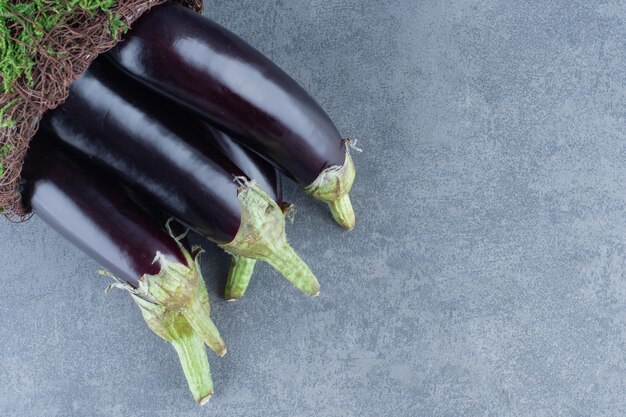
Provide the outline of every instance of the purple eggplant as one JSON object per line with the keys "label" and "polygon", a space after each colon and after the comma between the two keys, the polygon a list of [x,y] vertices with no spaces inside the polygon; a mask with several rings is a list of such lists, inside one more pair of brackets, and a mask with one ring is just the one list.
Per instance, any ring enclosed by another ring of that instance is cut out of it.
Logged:
{"label": "purple eggplant", "polygon": [[120,181],[148,198],[186,225],[212,240],[229,253],[268,262],[301,290],[311,296],[319,293],[319,284],[310,269],[298,256],[285,238],[285,220],[279,207],[271,197],[227,158],[213,147],[191,118],[166,100],[138,85],[132,80],[101,63],[95,62],[72,86],[65,102],[45,115],[42,124],[53,132],[67,145],[87,156],[110,172]]}
{"label": "purple eggplant", "polygon": [[182,7],[172,4],[167,4],[155,8],[141,17],[127,34],[124,40],[107,54],[108,58],[133,77],[162,94],[166,95],[225,129],[236,134],[236,140],[274,162],[281,170],[294,179],[312,196],[328,203],[335,220],[346,229],[354,228],[355,218],[348,194],[354,181],[355,169],[344,140],[328,116],[309,94],[282,70],[258,51],[234,34],[217,24]]}
{"label": "purple eggplant", "polygon": [[[281,178],[277,169],[264,159],[250,150],[243,147],[236,142],[227,134],[202,120],[196,119],[202,137],[207,140],[242,171],[247,177],[257,182],[262,189],[267,191],[268,195],[278,204],[285,215],[292,213],[293,206],[283,201],[282,196]],[[244,295],[254,270],[256,259],[233,255],[225,288],[225,298],[230,301],[241,299]],[[132,190],[127,190],[132,197],[159,225],[164,225],[168,222],[176,235],[186,236],[186,228],[177,221],[172,221],[170,214],[164,211],[159,207],[151,204]]]}
{"label": "purple eggplant", "polygon": [[143,316],[150,328],[159,336],[172,343],[179,356],[190,388],[196,400],[201,403],[207,402],[213,391],[204,343],[221,355],[226,351],[224,343],[209,316],[210,308],[207,292],[195,258],[172,237],[146,218],[142,210],[125,195],[121,187],[108,179],[76,155],[72,155],[50,134],[40,131],[31,144],[22,173],[21,194],[25,206],[64,237],[108,269],[107,275],[113,276],[118,282],[114,285],[128,290],[140,308]]}
{"label": "purple eggplant", "polygon": [[[289,213],[292,207],[290,204],[284,202],[282,198],[282,191],[280,174],[274,166],[258,155],[235,142],[230,135],[203,121],[196,120],[204,138],[209,141],[231,161],[244,172],[247,177],[257,182],[280,207],[285,214]],[[232,259],[225,288],[225,299],[230,300],[237,300],[242,298],[247,288],[254,269],[256,260],[234,255]]]}
{"label": "purple eggplant", "polygon": [[123,187],[126,193],[143,211],[151,222],[158,225],[176,239],[177,242],[181,245],[189,252],[195,252],[200,249],[194,246],[193,246],[189,240],[189,228],[178,221],[160,207],[153,204],[147,199],[127,187]]}
{"label": "purple eggplant", "polygon": [[248,177],[255,180],[279,206],[283,204],[282,187],[280,175],[277,169],[263,158],[246,148],[237,143],[232,134],[228,134],[212,125],[201,120],[196,120],[198,127],[201,131],[206,139],[240,169]]}

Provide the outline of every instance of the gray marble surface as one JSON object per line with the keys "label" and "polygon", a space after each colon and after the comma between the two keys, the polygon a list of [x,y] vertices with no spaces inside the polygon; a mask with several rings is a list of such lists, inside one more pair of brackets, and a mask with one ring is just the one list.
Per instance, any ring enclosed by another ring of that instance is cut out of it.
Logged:
{"label": "gray marble surface", "polygon": [[564,0],[519,1],[489,0],[363,0],[223,1],[209,1],[205,13],[233,30],[275,60],[317,98],[344,134],[359,139],[364,152],[355,156],[359,176],[352,195],[359,222],[354,232],[344,232],[334,225],[325,208],[286,183],[285,195],[300,208],[295,223],[287,229],[292,243],[317,273],[323,288],[318,299],[305,298],[265,265],[260,268],[243,303],[226,303],[221,296],[228,257],[207,243],[203,268],[214,306],[213,316],[230,347],[226,358],[210,357],[216,394],[208,405],[199,409],[189,394],[173,348],[148,331],[131,299],[123,292],[102,293],[107,281],[94,273],[97,265],[36,219],[22,225],[0,225],[0,250],[3,255],[0,301],[0,416],[57,416],[340,416],[623,416],[626,405],[626,282],[624,278],[626,222],[626,1]]}

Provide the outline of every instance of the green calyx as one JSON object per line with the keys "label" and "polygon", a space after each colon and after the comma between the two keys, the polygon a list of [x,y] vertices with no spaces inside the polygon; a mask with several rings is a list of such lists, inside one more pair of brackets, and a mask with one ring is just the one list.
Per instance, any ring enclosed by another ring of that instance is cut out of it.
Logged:
{"label": "green calyx", "polygon": [[[240,300],[244,295],[254,271],[256,260],[236,255],[233,255],[228,273],[228,276],[224,296],[227,301],[233,301]],[[293,222],[295,215],[295,209],[293,204],[283,202],[279,206],[285,218]]]}
{"label": "green calyx", "polygon": [[328,168],[321,173],[313,183],[303,188],[305,192],[319,200],[324,201],[328,204],[332,215],[336,222],[344,228],[349,230],[355,227],[355,216],[349,196],[356,174],[356,169],[348,150],[346,148],[345,160],[343,166],[336,166]]}
{"label": "green calyx", "polygon": [[181,245],[180,248],[186,257],[188,266],[168,259],[158,253],[155,260],[162,267],[157,275],[145,275],[141,278],[139,288],[134,288],[120,281],[108,287],[116,287],[128,290],[139,307],[146,322],[154,333],[171,343],[178,353],[189,387],[196,400],[203,405],[212,395],[213,389],[204,343],[221,357],[226,353],[226,346],[210,317],[210,305],[207,291],[199,267],[198,258],[201,251],[195,249],[193,257]]}
{"label": "green calyx", "polygon": [[131,293],[133,298],[140,308],[145,321],[153,332],[173,345],[178,355],[189,387],[195,400],[201,405],[206,404],[213,394],[213,387],[207,355],[203,340],[195,331],[181,311],[171,311],[164,307],[145,300],[139,296]]}
{"label": "green calyx", "polygon": [[[240,228],[233,241],[219,246],[232,255],[267,262],[277,270],[296,287],[307,295],[317,296],[321,287],[311,270],[297,254],[287,241],[285,233],[285,219],[282,210],[270,196],[255,182],[243,182],[239,190],[238,195],[242,211],[242,216]],[[227,298],[236,299],[241,297],[247,286],[246,280],[240,278],[245,275],[235,269],[235,277],[239,277],[238,283],[229,273],[229,284],[227,284]],[[251,262],[245,261],[242,267],[251,272]],[[240,258],[233,262],[242,262]]]}

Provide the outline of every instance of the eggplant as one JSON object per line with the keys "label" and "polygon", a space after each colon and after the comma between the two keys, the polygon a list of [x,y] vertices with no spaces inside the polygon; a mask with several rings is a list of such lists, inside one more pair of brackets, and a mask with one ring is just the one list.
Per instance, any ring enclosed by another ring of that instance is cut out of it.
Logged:
{"label": "eggplant", "polygon": [[[279,206],[285,215],[292,213],[293,205],[283,202],[282,193],[281,178],[277,169],[263,158],[248,149],[244,148],[232,139],[230,135],[199,119],[195,119],[203,137],[232,162],[249,178],[257,182]],[[256,259],[233,255],[225,287],[225,298],[230,301],[241,299],[244,295],[254,270]],[[130,190],[127,190],[134,200],[156,221],[162,225],[168,223],[176,235],[183,236],[188,245],[186,238],[187,229],[178,222],[172,219],[168,213],[155,206],[150,204],[143,198]]]}
{"label": "eggplant", "polygon": [[245,173],[247,177],[255,180],[268,194],[277,204],[282,205],[283,203],[282,187],[280,175],[277,169],[263,158],[248,149],[239,145],[233,136],[204,121],[197,119],[196,122],[204,137],[216,148]]}
{"label": "eggplant", "polygon": [[173,345],[178,354],[191,391],[199,403],[204,404],[214,393],[204,343],[221,356],[227,351],[225,345],[210,317],[208,294],[195,257],[191,254],[171,236],[147,219],[141,209],[128,198],[120,187],[85,162],[64,150],[58,140],[41,129],[31,143],[22,172],[20,187],[23,205],[68,240],[101,264],[119,283],[112,285],[127,289],[139,307],[145,320],[152,331]]}
{"label": "eggplant", "polygon": [[192,245],[188,238],[189,228],[178,221],[160,207],[154,204],[147,198],[133,190],[125,186],[123,186],[125,192],[144,212],[150,221],[158,225],[174,237],[187,251],[192,252],[196,250]]}
{"label": "eggplant", "polygon": [[[230,301],[238,300],[242,298],[248,286],[256,264],[256,260],[235,255],[231,255],[232,260],[230,265],[224,294],[226,299]],[[168,213],[161,208],[149,202],[149,200],[130,189],[125,190],[131,197],[146,213],[151,219],[162,227],[172,231],[173,234],[176,238],[186,249],[191,250],[191,244],[188,238],[189,229],[174,218]]]}
{"label": "eggplant", "polygon": [[213,241],[226,251],[234,255],[266,261],[306,294],[315,295],[319,294],[319,283],[311,271],[288,243],[285,236],[285,220],[276,202],[255,182],[248,179],[245,174],[206,140],[192,119],[165,100],[97,60],[71,87],[66,101],[57,108],[46,113],[41,124],[53,132],[70,147],[87,156],[113,174],[116,179],[145,196],[186,225]]}
{"label": "eggplant", "polygon": [[[230,135],[211,125],[198,119],[196,121],[205,139],[210,141],[215,147],[239,168],[249,178],[257,182],[279,206],[285,215],[291,212],[293,206],[283,201],[282,193],[281,178],[277,169],[263,158],[238,144]],[[234,255],[232,259],[225,288],[225,298],[230,301],[241,299],[247,288],[254,269],[256,260]]]}
{"label": "eggplant", "polygon": [[239,142],[272,161],[286,174],[297,181],[308,194],[327,203],[335,220],[346,229],[354,228],[355,218],[348,194],[352,186],[356,172],[345,142],[329,117],[308,93],[274,63],[233,33],[206,18],[175,4],[165,4],[154,8],[137,20],[122,42],[106,54],[109,59],[131,76],[158,92],[165,95],[196,112],[226,130],[235,134]]}

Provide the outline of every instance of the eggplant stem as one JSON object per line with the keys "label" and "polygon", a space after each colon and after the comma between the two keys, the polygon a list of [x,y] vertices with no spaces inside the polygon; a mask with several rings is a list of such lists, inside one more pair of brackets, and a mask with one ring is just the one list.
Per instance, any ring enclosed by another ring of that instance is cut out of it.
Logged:
{"label": "eggplant stem", "polygon": [[170,330],[172,337],[171,343],[178,354],[189,388],[198,404],[204,405],[211,397],[213,393],[213,386],[211,378],[209,365],[205,347],[203,341],[188,323],[185,325],[179,325],[184,319],[183,317],[179,322],[177,326],[172,326]]}
{"label": "eggplant stem", "polygon": [[140,308],[143,317],[151,330],[158,336],[171,343],[178,355],[190,390],[196,401],[201,404],[206,403],[213,393],[213,386],[205,347],[203,342],[181,311],[169,309],[161,305],[152,303],[132,293],[130,294]]}
{"label": "eggplant stem", "polygon": [[240,187],[238,196],[242,210],[241,225],[234,239],[230,243],[218,245],[232,255],[264,261],[269,263],[304,293],[315,297],[319,292],[319,283],[309,268],[288,243],[285,234],[285,219],[282,210],[270,196],[253,180]]}
{"label": "eggplant stem", "polygon": [[349,194],[344,194],[336,200],[331,201],[327,202],[334,220],[345,229],[350,230],[354,228],[355,224],[355,216],[350,199]]}
{"label": "eggplant stem", "polygon": [[295,251],[287,241],[283,240],[279,245],[275,246],[271,256],[266,256],[264,260],[279,272],[297,288],[304,293],[311,296],[315,296],[319,295],[320,289],[320,285],[313,273],[303,260],[299,257]]}
{"label": "eggplant stem", "polygon": [[333,166],[322,171],[313,183],[303,188],[305,192],[317,199],[328,203],[333,218],[344,228],[350,230],[355,226],[355,215],[349,197],[349,193],[353,185],[356,174],[356,170],[347,147],[343,166]]}
{"label": "eggplant stem", "polygon": [[213,387],[204,343],[221,356],[226,353],[226,347],[217,329],[210,318],[210,306],[208,294],[200,271],[199,258],[200,251],[194,251],[194,255],[189,254],[185,248],[181,246],[188,265],[176,261],[172,261],[157,253],[155,260],[159,262],[161,269],[157,275],[143,275],[138,289],[128,288],[132,297],[140,309],[143,317],[151,330],[160,337],[171,343],[177,352],[190,389],[196,400],[201,404],[205,404],[212,395]]}
{"label": "eggplant stem", "polygon": [[248,286],[255,267],[256,261],[255,259],[248,258],[241,256],[233,255],[228,273],[227,283],[225,289],[225,296],[226,300],[233,301],[241,299],[243,297]]}

